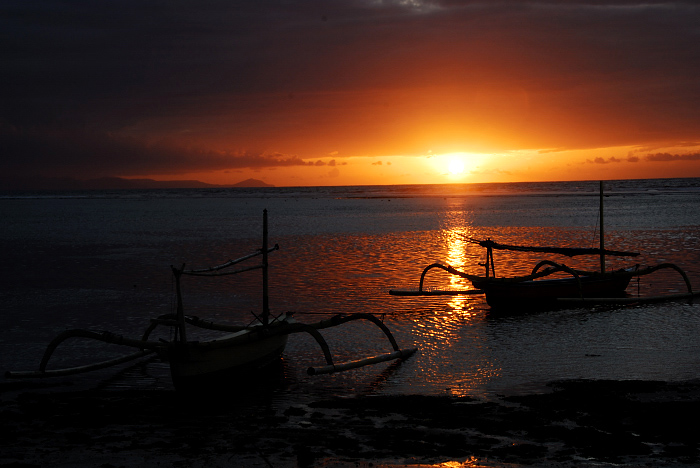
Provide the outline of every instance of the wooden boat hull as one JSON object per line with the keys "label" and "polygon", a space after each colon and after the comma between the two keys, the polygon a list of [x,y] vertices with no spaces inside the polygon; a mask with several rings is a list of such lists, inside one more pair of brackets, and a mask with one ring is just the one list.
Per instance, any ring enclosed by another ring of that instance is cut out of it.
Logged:
{"label": "wooden boat hull", "polygon": [[578,280],[574,278],[563,278],[520,281],[510,281],[498,278],[471,279],[473,285],[484,292],[487,302],[492,309],[506,309],[523,308],[527,309],[548,307],[555,306],[557,298],[570,298],[593,297],[598,298],[623,296],[632,276],[627,274],[617,273],[609,275],[581,276]]}
{"label": "wooden boat hull", "polygon": [[185,345],[175,345],[170,348],[168,357],[173,383],[177,389],[201,388],[203,384],[229,381],[263,369],[279,361],[287,343],[288,334],[278,334],[262,337],[253,337],[248,341],[235,340],[229,345],[224,345],[227,340],[256,332],[243,331],[219,340],[203,342],[189,342]]}

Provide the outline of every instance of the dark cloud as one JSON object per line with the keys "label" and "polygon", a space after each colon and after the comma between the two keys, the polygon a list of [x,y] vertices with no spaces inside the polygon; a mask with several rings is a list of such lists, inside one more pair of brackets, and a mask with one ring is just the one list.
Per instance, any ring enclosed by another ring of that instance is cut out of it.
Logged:
{"label": "dark cloud", "polygon": [[648,161],[658,162],[677,161],[700,161],[700,153],[684,154],[655,153],[657,154],[648,154],[645,159]]}
{"label": "dark cloud", "polygon": [[4,165],[16,172],[37,170],[83,176],[191,172],[196,170],[309,164],[335,149],[345,155],[420,154],[431,148],[457,149],[472,144],[496,149],[529,148],[576,148],[698,139],[700,120],[700,37],[700,8],[693,2],[587,1],[344,1],[262,2],[130,0],[116,2],[6,0],[0,10],[0,120]]}
{"label": "dark cloud", "polygon": [[[679,154],[661,153],[656,153],[654,154],[647,154],[644,160],[654,162],[686,161],[700,161],[700,153]],[[620,159],[613,156],[607,159],[599,157],[592,160],[591,159],[585,160],[590,164],[605,164],[626,162],[635,163],[640,161],[640,157],[629,155],[626,160]]]}
{"label": "dark cloud", "polygon": [[195,168],[202,171],[241,168],[259,168],[327,165],[324,161],[308,162],[295,155],[267,154],[252,152],[217,152],[209,150],[168,145],[163,143],[147,144],[140,140],[107,133],[47,130],[25,131],[9,128],[0,129],[3,157],[3,177],[24,175],[28,166],[35,175],[45,177],[85,177],[130,176],[148,174],[174,174],[190,172]]}
{"label": "dark cloud", "polygon": [[588,163],[599,164],[603,164],[618,163],[622,162],[622,160],[615,157],[611,157],[607,159],[600,157],[596,157],[595,159],[591,160],[587,160]]}
{"label": "dark cloud", "polygon": [[[700,153],[681,154],[659,153],[647,154],[643,160],[654,162],[688,161],[700,161]],[[627,162],[634,163],[639,162],[641,158],[631,155],[624,160],[615,157],[611,157],[607,159],[600,157],[598,157],[592,160],[587,160],[588,163],[597,164],[603,164]]]}

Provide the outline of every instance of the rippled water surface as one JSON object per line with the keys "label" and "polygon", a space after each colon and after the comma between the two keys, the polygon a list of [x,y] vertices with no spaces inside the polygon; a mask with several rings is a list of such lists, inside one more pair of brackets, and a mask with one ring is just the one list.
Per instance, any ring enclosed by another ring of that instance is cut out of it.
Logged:
{"label": "rippled water surface", "polygon": [[[597,247],[598,183],[569,183],[466,186],[424,186],[101,192],[11,195],[0,199],[3,269],[0,296],[5,307],[0,320],[0,369],[36,368],[47,343],[57,333],[68,328],[104,329],[138,338],[151,317],[171,312],[174,306],[170,265],[210,266],[259,248],[263,208],[270,212],[270,241],[281,247],[270,256],[270,303],[274,313],[294,311],[298,321],[312,322],[336,313],[371,312],[383,318],[402,346],[419,348],[418,353],[403,363],[372,366],[337,375],[308,377],[306,367],[323,364],[323,355],[311,336],[293,335],[285,353],[282,398],[361,393],[405,393],[469,395],[487,398],[497,393],[537,390],[549,381],[566,378],[683,380],[700,377],[700,305],[678,303],[549,311],[525,315],[493,316],[481,296],[398,297],[387,294],[394,287],[416,287],[424,266],[438,261],[472,273],[482,273],[485,252],[467,238],[488,238],[510,244]],[[700,288],[700,180],[609,181],[605,201],[606,244],[609,248],[642,252],[634,263],[674,262],[686,271],[695,288]],[[220,280],[188,278],[183,286],[188,313],[210,319],[246,323],[260,307],[259,271]],[[355,322],[323,333],[339,362],[391,350],[379,329],[368,322]],[[170,386],[167,367],[155,360],[117,375],[103,371],[98,376],[108,385]],[[686,291],[679,274],[668,270],[631,283],[627,294],[651,295]],[[59,365],[112,356],[116,349],[76,341],[56,355],[51,364]],[[542,255],[495,253],[497,274],[527,274]],[[437,271],[429,273],[426,286],[469,288],[468,283]],[[598,259],[554,258],[573,267],[598,268]],[[622,267],[630,261],[608,259],[608,268]]]}

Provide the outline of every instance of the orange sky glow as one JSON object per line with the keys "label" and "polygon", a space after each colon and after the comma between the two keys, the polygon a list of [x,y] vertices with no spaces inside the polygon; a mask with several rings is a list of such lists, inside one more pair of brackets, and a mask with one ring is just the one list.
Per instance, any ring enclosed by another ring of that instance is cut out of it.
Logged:
{"label": "orange sky glow", "polygon": [[700,10],[694,3],[622,0],[607,2],[506,1],[502,2],[403,1],[275,2],[234,7],[230,2],[213,0],[205,5],[184,4],[164,10],[136,0],[120,6],[96,4],[76,9],[65,2],[12,2],[4,21],[17,48],[2,51],[6,82],[0,89],[0,142],[4,167],[0,188],[56,178],[84,179],[106,177],[194,180],[225,185],[252,178],[279,186],[466,183],[681,177],[700,177],[700,47],[696,32]]}
{"label": "orange sky glow", "polygon": [[136,176],[154,178],[158,180],[199,180],[222,185],[251,178],[258,179],[277,186],[382,185],[411,184],[479,183],[502,182],[629,179],[700,177],[700,157],[687,161],[680,160],[658,162],[634,155],[640,153],[653,156],[642,149],[631,147],[620,147],[554,152],[527,150],[486,154],[461,152],[415,156],[353,157],[343,158],[336,156],[316,160],[313,167],[294,167],[259,169],[246,169],[200,172],[172,175],[163,174]]}

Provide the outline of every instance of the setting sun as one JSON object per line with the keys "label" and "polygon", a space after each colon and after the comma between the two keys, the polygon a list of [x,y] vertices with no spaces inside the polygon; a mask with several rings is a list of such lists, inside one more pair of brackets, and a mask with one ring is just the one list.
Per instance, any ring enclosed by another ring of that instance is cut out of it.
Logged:
{"label": "setting sun", "polygon": [[448,163],[448,170],[450,174],[455,175],[459,175],[463,173],[465,168],[464,162],[461,158],[457,157],[452,157]]}
{"label": "setting sun", "polygon": [[439,156],[435,159],[433,164],[443,177],[447,176],[446,182],[454,182],[455,180],[464,181],[465,177],[469,177],[473,176],[475,172],[480,170],[480,165],[484,160],[485,155],[476,153],[458,152],[451,152]]}

